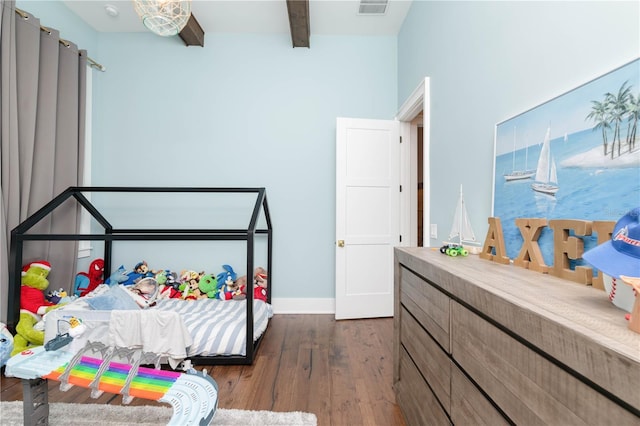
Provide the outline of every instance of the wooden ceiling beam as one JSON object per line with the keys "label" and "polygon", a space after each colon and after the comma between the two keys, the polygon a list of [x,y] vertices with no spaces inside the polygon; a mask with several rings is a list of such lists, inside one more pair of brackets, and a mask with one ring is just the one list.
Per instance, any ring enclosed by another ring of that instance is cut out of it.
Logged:
{"label": "wooden ceiling beam", "polygon": [[287,0],[287,6],[293,47],[310,47],[310,34],[309,11],[309,0]]}
{"label": "wooden ceiling beam", "polygon": [[191,14],[190,18],[185,26],[179,34],[180,37],[184,42],[186,46],[204,46],[204,32],[202,28],[198,22],[193,14]]}

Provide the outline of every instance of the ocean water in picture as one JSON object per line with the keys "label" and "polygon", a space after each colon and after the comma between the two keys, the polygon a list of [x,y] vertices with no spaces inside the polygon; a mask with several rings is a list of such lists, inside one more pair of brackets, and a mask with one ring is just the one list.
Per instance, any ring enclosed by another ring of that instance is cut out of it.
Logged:
{"label": "ocean water in picture", "polygon": [[[640,170],[634,161],[640,162],[640,146],[623,160],[631,164],[624,167],[583,167],[573,165],[584,160],[585,153],[601,155],[603,143],[601,133],[591,128],[549,140],[550,152],[556,164],[557,185],[558,189],[554,196],[532,190],[532,185],[535,180],[535,175],[528,178],[507,181],[503,175],[515,170],[531,170],[535,173],[544,141],[544,134],[540,134],[540,142],[513,152],[506,153],[496,157],[494,216],[500,218],[503,229],[506,248],[508,257],[512,259],[518,256],[523,241],[520,231],[515,225],[515,218],[575,219],[616,221],[632,208],[640,206]],[[540,236],[539,243],[546,265],[553,265],[553,231],[547,227]],[[585,251],[596,245],[597,235],[584,237]],[[615,163],[603,155],[600,160],[605,165]]]}
{"label": "ocean water in picture", "polygon": [[[515,259],[519,254],[523,241],[520,231],[515,224],[515,218],[568,219],[617,222],[621,217],[635,207],[640,207],[640,135],[640,58],[631,62],[540,105],[496,125],[493,215],[501,220],[508,258]],[[548,226],[543,229],[538,242],[546,265],[554,265],[553,232]],[[597,234],[589,236],[575,236],[583,239],[585,252],[597,245]],[[572,268],[585,262],[580,259],[569,261]]]}

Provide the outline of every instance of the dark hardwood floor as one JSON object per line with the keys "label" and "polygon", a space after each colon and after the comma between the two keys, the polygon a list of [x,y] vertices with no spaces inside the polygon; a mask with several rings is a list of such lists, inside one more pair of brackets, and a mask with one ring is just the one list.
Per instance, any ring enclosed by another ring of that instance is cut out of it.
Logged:
{"label": "dark hardwood floor", "polygon": [[[252,366],[197,366],[206,369],[219,385],[219,407],[251,410],[302,411],[316,414],[319,426],[366,425],[404,426],[405,422],[395,399],[392,384],[392,362],[393,318],[334,321],[333,315],[274,315]],[[121,404],[121,396],[105,394],[96,399],[91,399],[89,389],[74,387],[66,392],[59,391],[59,382],[49,381],[49,402],[67,402],[105,404]],[[22,400],[21,380],[2,376],[0,401]],[[131,405],[159,405],[154,401],[135,399]]]}

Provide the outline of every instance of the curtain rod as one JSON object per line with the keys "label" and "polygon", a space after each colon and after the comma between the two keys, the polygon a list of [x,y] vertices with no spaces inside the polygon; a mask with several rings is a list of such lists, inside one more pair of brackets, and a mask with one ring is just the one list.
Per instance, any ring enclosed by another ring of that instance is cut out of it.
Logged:
{"label": "curtain rod", "polygon": [[[89,66],[100,71],[105,72],[107,68],[105,67],[91,58],[87,56],[87,61]],[[26,12],[18,8],[15,8],[15,12],[19,15],[25,20],[29,19],[29,14]],[[68,47],[72,44],[70,42],[64,39],[60,38],[59,43],[66,47]],[[40,30],[45,32],[51,35],[51,30],[44,26],[40,25]]]}

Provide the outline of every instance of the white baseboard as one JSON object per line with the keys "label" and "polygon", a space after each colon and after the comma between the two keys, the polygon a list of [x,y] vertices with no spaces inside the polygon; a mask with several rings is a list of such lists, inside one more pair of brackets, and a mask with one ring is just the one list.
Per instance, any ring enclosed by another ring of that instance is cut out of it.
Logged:
{"label": "white baseboard", "polygon": [[335,314],[335,298],[272,298],[272,305],[274,314]]}

